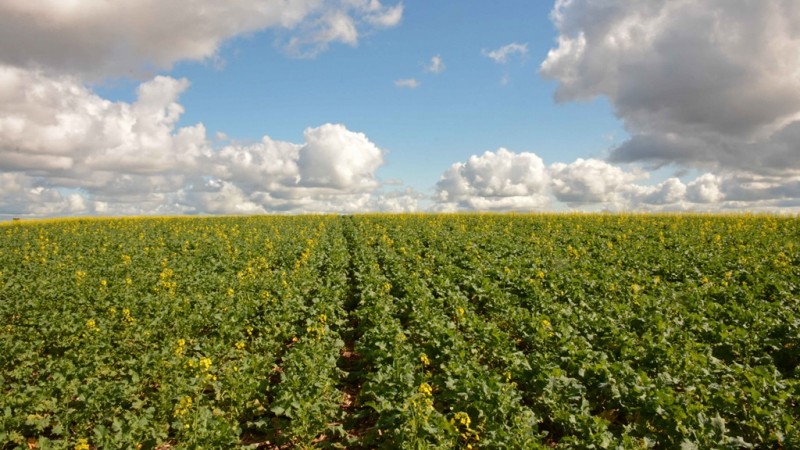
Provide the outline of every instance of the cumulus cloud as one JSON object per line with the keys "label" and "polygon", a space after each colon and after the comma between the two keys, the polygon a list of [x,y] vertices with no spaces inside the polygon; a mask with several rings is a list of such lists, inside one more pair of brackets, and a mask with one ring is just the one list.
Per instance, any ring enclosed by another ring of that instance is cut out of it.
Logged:
{"label": "cumulus cloud", "polygon": [[414,193],[384,192],[375,174],[384,162],[384,152],[362,133],[352,131],[340,124],[326,124],[305,129],[303,143],[277,141],[265,135],[259,142],[247,144],[229,143],[221,145],[208,137],[202,124],[181,127],[177,125],[184,110],[178,98],[190,86],[187,80],[159,76],[140,85],[134,103],[111,102],[96,95],[70,76],[53,77],[35,71],[0,66],[0,214],[42,215],[87,213],[120,214],[165,213],[258,213],[278,211],[353,211],[363,207],[391,210],[406,210],[418,200]]}
{"label": "cumulus cloud", "polygon": [[556,100],[565,101],[607,96],[633,138],[612,151],[611,160],[615,162],[645,162],[657,165],[674,164],[708,169],[791,174],[800,172],[800,154],[797,144],[800,133],[800,38],[797,25],[800,21],[800,3],[788,0],[766,0],[755,2],[660,0],[644,2],[585,0],[558,0],[551,16],[559,32],[558,46],[551,50],[541,66],[541,74],[557,81]]}
{"label": "cumulus cloud", "polygon": [[710,174],[705,174],[689,183],[685,190],[687,195],[688,200],[697,203],[715,203],[720,201],[723,199],[723,195],[721,191],[721,181],[720,177]]}
{"label": "cumulus cloud", "polygon": [[557,200],[570,204],[611,203],[618,203],[619,197],[625,193],[626,187],[636,180],[646,177],[645,175],[626,172],[620,168],[599,160],[593,159],[584,160],[580,158],[571,164],[557,163],[551,165],[549,169],[552,180],[551,188]]}
{"label": "cumulus cloud", "polygon": [[366,138],[365,134],[348,131],[343,125],[326,124],[318,128],[307,128],[304,134],[306,144],[299,149],[298,163],[301,171],[298,183],[304,186],[365,191],[378,186],[373,174],[383,162],[383,152]]}
{"label": "cumulus cloud", "polygon": [[20,173],[0,173],[0,216],[16,216],[22,211],[41,216],[46,216],[60,214],[72,214],[84,211],[86,207],[83,197],[74,193],[65,195],[56,189],[50,188],[37,184],[33,178]]}
{"label": "cumulus cloud", "polygon": [[691,197],[687,197],[687,187],[679,178],[672,177],[659,184],[654,186],[631,186],[629,191],[634,199],[634,203],[656,206],[663,205],[682,205],[685,199],[697,203],[695,199]]}
{"label": "cumulus cloud", "polygon": [[441,56],[437,55],[432,57],[430,61],[425,67],[425,71],[430,73],[439,74],[443,72],[446,67],[442,60]]}
{"label": "cumulus cloud", "polygon": [[494,152],[488,151],[479,156],[471,156],[466,162],[453,164],[444,174],[437,184],[437,201],[441,210],[465,209],[482,210],[525,210],[539,208],[547,205],[548,199],[546,194],[549,181],[549,176],[542,159],[532,153],[515,153],[502,148]]}
{"label": "cumulus cloud", "polygon": [[506,45],[494,50],[482,50],[482,55],[491,59],[498,64],[504,64],[508,62],[512,56],[518,55],[519,56],[525,56],[528,52],[528,47],[527,43],[521,44],[515,42]]}
{"label": "cumulus cloud", "polygon": [[48,77],[39,72],[0,66],[0,170],[16,170],[79,179],[91,172],[112,173],[121,169],[130,174],[179,173],[194,169],[209,154],[204,127],[200,124],[190,127],[176,128],[177,121],[184,109],[175,101],[188,86],[188,80],[158,77],[140,85],[135,103],[111,102],[99,97],[69,76]]}
{"label": "cumulus cloud", "polygon": [[397,213],[414,212],[419,211],[419,201],[425,199],[425,195],[415,191],[411,187],[406,189],[382,193],[373,196],[372,202],[367,210],[376,211]]}
{"label": "cumulus cloud", "polygon": [[211,173],[214,177],[224,180],[236,180],[237,184],[251,192],[258,191],[273,191],[282,187],[294,185],[299,181],[300,171],[298,164],[300,145],[287,142],[276,141],[265,135],[260,142],[247,145],[228,145],[217,151]]}
{"label": "cumulus cloud", "polygon": [[0,63],[30,69],[46,69],[54,72],[76,74],[100,79],[109,76],[136,76],[152,68],[165,69],[182,60],[203,60],[216,56],[222,42],[233,37],[270,28],[283,29],[292,36],[287,46],[298,55],[311,55],[323,50],[331,41],[355,45],[362,29],[392,27],[400,22],[403,12],[403,3],[387,6],[376,0],[250,0],[230,1],[200,0],[190,3],[174,0],[123,0],[111,2],[91,0],[62,1],[58,0],[43,0],[32,2],[0,1]]}
{"label": "cumulus cloud", "polygon": [[394,85],[399,88],[403,88],[414,89],[420,86],[421,84],[419,81],[413,78],[409,78],[407,79],[399,79],[394,81]]}
{"label": "cumulus cloud", "polygon": [[454,164],[444,172],[436,187],[434,210],[443,211],[478,210],[547,210],[558,209],[628,211],[716,211],[730,209],[771,210],[797,211],[800,206],[800,177],[759,176],[740,172],[726,172],[722,175],[705,173],[685,182],[675,176],[657,183],[645,184],[651,175],[638,169],[632,169],[595,159],[578,159],[570,164],[558,162],[546,166],[535,153],[515,153],[502,148],[497,151],[472,156],[464,162]]}
{"label": "cumulus cloud", "polygon": [[219,180],[210,180],[203,186],[197,189],[193,189],[188,192],[181,192],[181,197],[186,204],[195,206],[201,212],[213,214],[262,214],[268,212],[265,208],[250,199],[250,196],[232,182]]}

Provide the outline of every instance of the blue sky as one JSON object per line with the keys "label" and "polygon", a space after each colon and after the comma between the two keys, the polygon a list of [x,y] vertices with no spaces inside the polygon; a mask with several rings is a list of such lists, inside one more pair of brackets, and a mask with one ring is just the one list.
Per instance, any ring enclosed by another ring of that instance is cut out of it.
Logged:
{"label": "blue sky", "polygon": [[[401,25],[367,35],[355,46],[336,44],[314,58],[293,58],[275,43],[282,32],[269,30],[227,41],[216,61],[179,63],[168,75],[191,80],[191,86],[180,98],[186,110],[179,123],[186,125],[202,122],[212,135],[220,131],[240,141],[257,141],[265,134],[277,139],[300,143],[304,128],[329,123],[342,123],[352,130],[362,132],[389,154],[377,175],[384,179],[400,179],[415,189],[432,193],[442,172],[454,162],[498,147],[537,152],[547,163],[583,157],[602,157],[614,141],[627,135],[605,99],[559,104],[552,99],[556,84],[538,75],[539,66],[555,43],[558,34],[548,16],[553,4],[546,2],[504,0],[502,9],[492,2],[406,1]],[[134,101],[137,82],[116,80],[97,89],[107,98]],[[502,65],[481,54],[515,42],[527,45],[529,53],[512,57]],[[446,68],[438,74],[425,71],[433,56],[440,56]],[[395,87],[395,79],[418,79],[420,87],[412,89]]]}
{"label": "blue sky", "polygon": [[[792,63],[800,60],[791,50],[800,39],[787,18],[800,17],[800,7],[788,0],[772,0],[733,7],[724,2],[657,1],[647,6],[621,0],[505,1],[250,0],[229,4],[201,0],[188,11],[181,2],[123,1],[115,7],[87,0],[63,4],[53,0],[30,5],[0,5],[0,27],[16,37],[0,45],[0,125],[0,216],[310,212],[324,211],[583,210],[796,210],[800,202],[800,80]],[[501,49],[516,49],[502,59]]]}

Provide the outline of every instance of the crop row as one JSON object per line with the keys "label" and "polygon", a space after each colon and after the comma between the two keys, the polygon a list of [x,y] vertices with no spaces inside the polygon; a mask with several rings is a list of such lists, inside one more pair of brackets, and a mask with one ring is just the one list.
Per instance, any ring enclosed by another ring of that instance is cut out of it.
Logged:
{"label": "crop row", "polygon": [[365,448],[792,448],[800,445],[800,248],[800,224],[797,219],[760,216],[496,215],[371,215],[355,216],[78,220],[3,225],[0,235],[0,448],[332,447]]}

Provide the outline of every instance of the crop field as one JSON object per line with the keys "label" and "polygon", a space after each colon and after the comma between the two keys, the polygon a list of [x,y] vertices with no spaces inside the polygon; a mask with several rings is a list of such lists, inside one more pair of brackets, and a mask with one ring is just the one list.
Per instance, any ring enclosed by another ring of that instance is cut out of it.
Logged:
{"label": "crop field", "polygon": [[563,215],[385,215],[266,217],[94,219],[7,223],[0,226],[0,449],[212,448],[615,449],[800,448],[800,219],[794,217],[686,215]]}

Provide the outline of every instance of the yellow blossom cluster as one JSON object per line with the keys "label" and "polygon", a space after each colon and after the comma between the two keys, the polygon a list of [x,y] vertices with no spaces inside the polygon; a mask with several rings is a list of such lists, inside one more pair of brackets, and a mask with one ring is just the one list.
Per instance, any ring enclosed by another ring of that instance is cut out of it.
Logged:
{"label": "yellow blossom cluster", "polygon": [[424,382],[418,387],[418,392],[424,395],[425,396],[432,396],[433,389],[432,388],[428,383]]}
{"label": "yellow blossom cluster", "polygon": [[473,447],[472,443],[479,441],[480,437],[478,432],[470,427],[472,422],[470,416],[465,412],[457,412],[450,420],[450,424],[456,428],[459,432],[461,440],[466,444],[466,449],[472,449]]}
{"label": "yellow blossom cluster", "polygon": [[98,329],[95,319],[89,319],[85,322],[85,326],[87,330],[96,332],[99,331],[99,327]]}
{"label": "yellow blossom cluster", "polygon": [[74,450],[90,450],[90,446],[88,442],[88,439],[84,438],[79,438],[76,443],[74,447],[73,446]]}
{"label": "yellow blossom cluster", "polygon": [[420,360],[424,367],[425,366],[429,366],[431,363],[428,357],[425,353],[424,353],[419,356],[419,358]]}
{"label": "yellow blossom cluster", "polygon": [[179,403],[174,412],[175,417],[182,418],[187,415],[190,411],[192,407],[193,401],[191,397],[187,396],[180,397]]}

